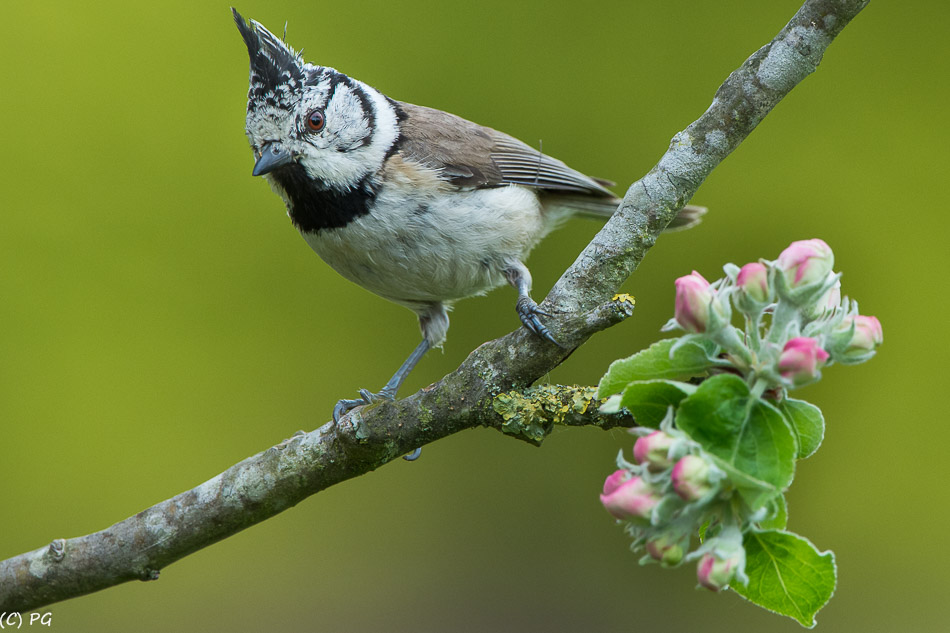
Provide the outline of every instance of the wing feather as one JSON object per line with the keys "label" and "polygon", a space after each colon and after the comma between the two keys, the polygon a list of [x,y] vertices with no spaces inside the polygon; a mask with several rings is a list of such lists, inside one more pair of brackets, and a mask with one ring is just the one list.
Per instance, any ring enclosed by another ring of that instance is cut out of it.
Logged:
{"label": "wing feather", "polygon": [[403,115],[397,150],[405,157],[439,170],[447,180],[464,187],[496,187],[512,184],[534,187],[545,192],[579,194],[613,198],[614,194],[604,187],[614,183],[589,177],[569,167],[561,161],[547,155],[508,135],[439,110],[398,102],[397,106]]}

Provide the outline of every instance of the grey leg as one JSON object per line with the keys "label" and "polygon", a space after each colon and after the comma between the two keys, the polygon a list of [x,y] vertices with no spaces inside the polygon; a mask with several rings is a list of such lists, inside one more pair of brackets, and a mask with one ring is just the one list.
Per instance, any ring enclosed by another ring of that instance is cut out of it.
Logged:
{"label": "grey leg", "polygon": [[379,392],[378,396],[386,399],[393,400],[396,394],[406,378],[419,361],[430,349],[430,345],[427,339],[423,339],[393,376]]}
{"label": "grey leg", "polygon": [[[393,401],[400,387],[410,372],[430,348],[430,343],[425,337],[381,390],[375,394],[365,389],[360,389],[360,399],[342,399],[334,406],[333,419],[336,423],[344,415],[354,408],[383,400]],[[411,454],[403,456],[407,461],[414,461],[421,455],[421,448],[417,448]]]}
{"label": "grey leg", "polygon": [[334,406],[333,417],[334,421],[338,421],[344,415],[354,408],[382,400],[393,401],[399,388],[414,367],[430,348],[429,340],[423,339],[420,343],[381,390],[375,394],[365,389],[359,391],[361,397],[357,399],[342,399]]}
{"label": "grey leg", "polygon": [[536,302],[530,297],[531,277],[529,270],[520,262],[511,262],[504,272],[509,284],[517,290],[519,295],[516,305],[516,309],[524,326],[536,335],[560,346],[558,342],[540,320],[538,316],[551,316],[541,310]]}
{"label": "grey leg", "polygon": [[[442,303],[422,304],[416,311],[424,338],[381,390],[375,394],[361,388],[359,399],[342,399],[334,406],[333,417],[334,422],[338,422],[340,418],[354,408],[383,400],[394,400],[398,390],[408,375],[430,348],[442,345],[449,325],[449,320],[445,307]],[[418,448],[403,458],[412,462],[419,457],[422,448]]]}

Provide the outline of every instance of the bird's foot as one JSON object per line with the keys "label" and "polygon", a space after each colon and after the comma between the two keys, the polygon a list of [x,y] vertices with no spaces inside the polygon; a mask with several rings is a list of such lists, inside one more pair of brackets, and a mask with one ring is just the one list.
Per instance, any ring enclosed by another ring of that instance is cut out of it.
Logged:
{"label": "bird's foot", "polygon": [[[360,398],[356,399],[342,399],[337,402],[333,411],[333,421],[338,423],[341,418],[352,410],[358,407],[387,401],[391,402],[395,400],[395,396],[387,392],[385,388],[378,393],[373,393],[365,389],[359,389]],[[421,454],[421,448],[416,448],[409,454],[402,457],[407,461],[415,461]]]}
{"label": "bird's foot", "polygon": [[536,302],[528,296],[521,296],[516,303],[516,309],[523,324],[526,328],[536,335],[556,345],[560,346],[560,344],[541,321],[538,316],[550,317],[551,315],[541,310]]}
{"label": "bird's foot", "polygon": [[356,399],[341,399],[336,404],[333,411],[333,418],[334,422],[338,422],[341,418],[352,410],[358,407],[388,401],[394,401],[394,396],[383,390],[378,393],[373,393],[366,389],[359,389],[360,398]]}

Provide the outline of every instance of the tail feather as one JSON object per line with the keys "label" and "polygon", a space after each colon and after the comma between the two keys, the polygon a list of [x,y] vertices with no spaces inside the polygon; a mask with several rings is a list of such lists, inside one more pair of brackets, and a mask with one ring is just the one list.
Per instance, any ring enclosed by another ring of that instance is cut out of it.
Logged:
{"label": "tail feather", "polygon": [[[557,206],[568,209],[572,212],[590,217],[603,219],[610,218],[619,206],[622,200],[616,198],[612,198],[588,196],[566,196],[562,194],[557,196]],[[691,228],[701,222],[702,216],[706,214],[708,210],[705,206],[685,205],[666,228],[665,231],[677,231]]]}
{"label": "tail feather", "polygon": [[694,205],[685,205],[664,230],[668,232],[673,231],[686,230],[700,223],[703,215],[707,214],[708,208]]}

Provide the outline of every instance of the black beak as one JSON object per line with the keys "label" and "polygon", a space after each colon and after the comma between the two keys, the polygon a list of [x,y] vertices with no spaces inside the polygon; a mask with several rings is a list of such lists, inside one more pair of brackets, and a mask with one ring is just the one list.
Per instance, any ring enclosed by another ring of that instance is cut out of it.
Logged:
{"label": "black beak", "polygon": [[271,141],[263,145],[260,156],[257,161],[252,172],[252,176],[260,176],[269,173],[278,168],[292,162],[292,157],[289,151],[284,148],[279,141]]}

